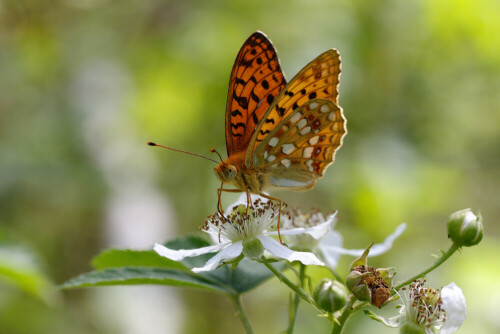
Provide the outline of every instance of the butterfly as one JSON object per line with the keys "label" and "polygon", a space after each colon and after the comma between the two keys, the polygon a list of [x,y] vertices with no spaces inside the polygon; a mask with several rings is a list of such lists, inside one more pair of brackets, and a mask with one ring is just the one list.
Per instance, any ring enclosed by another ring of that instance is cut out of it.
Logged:
{"label": "butterfly", "polygon": [[[338,51],[334,49],[325,51],[308,64],[287,83],[274,46],[264,33],[257,31],[245,41],[238,54],[231,72],[227,99],[225,125],[226,146],[228,158],[220,162],[214,171],[222,184],[218,191],[218,208],[222,210],[220,202],[221,192],[246,192],[248,201],[250,192],[272,200],[279,201],[281,215],[281,201],[262,192],[266,190],[278,189],[297,190],[310,190],[323,175],[326,169],[334,160],[335,152],[339,148],[346,133],[346,122],[342,110],[338,105],[338,89],[341,63]],[[230,184],[237,189],[223,189],[224,184]]]}

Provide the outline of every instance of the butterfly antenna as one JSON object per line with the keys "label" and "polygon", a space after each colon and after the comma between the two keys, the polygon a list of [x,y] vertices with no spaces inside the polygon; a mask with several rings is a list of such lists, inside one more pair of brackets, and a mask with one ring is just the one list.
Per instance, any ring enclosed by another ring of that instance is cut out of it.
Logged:
{"label": "butterfly antenna", "polygon": [[181,150],[176,149],[169,147],[157,144],[153,142],[147,142],[147,145],[152,146],[162,147],[163,148],[179,152],[184,153],[195,156],[199,157],[204,158],[213,162],[218,163],[217,161],[202,155],[197,154]]}
{"label": "butterfly antenna", "polygon": [[217,151],[213,148],[212,148],[209,150],[213,153],[216,153],[219,157],[222,163],[224,163],[222,158],[220,154],[217,152],[219,151]]}

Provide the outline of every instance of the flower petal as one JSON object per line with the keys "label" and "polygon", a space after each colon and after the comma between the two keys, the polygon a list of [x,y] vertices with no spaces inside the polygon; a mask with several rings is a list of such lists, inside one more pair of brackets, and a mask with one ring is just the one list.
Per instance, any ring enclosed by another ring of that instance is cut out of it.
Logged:
{"label": "flower petal", "polygon": [[293,251],[286,247],[282,245],[274,239],[268,236],[264,235],[256,236],[262,243],[264,247],[268,252],[277,257],[285,259],[291,262],[294,261],[299,261],[306,265],[324,265],[313,253],[305,252],[299,252]]}
{"label": "flower petal", "polygon": [[[382,254],[386,252],[391,249],[395,240],[404,232],[406,228],[406,224],[402,223],[397,227],[393,233],[386,237],[383,243],[373,245],[369,253],[369,257],[377,256]],[[339,248],[335,250],[342,254],[354,256],[361,256],[365,249],[350,249],[352,250],[347,249]]]}
{"label": "flower petal", "polygon": [[334,230],[330,230],[327,234],[321,241],[319,245],[319,248],[328,267],[334,269],[337,267],[339,259],[341,255],[342,245],[343,241],[342,237],[340,233]]}
{"label": "flower petal", "polygon": [[[325,222],[312,227],[304,228],[296,228],[284,230],[280,230],[280,235],[288,235],[307,234],[311,236],[317,240],[323,238],[329,231],[331,226],[335,221],[336,212],[328,217]],[[266,232],[267,235],[278,235],[278,231],[273,231],[271,232]]]}
{"label": "flower petal", "polygon": [[364,314],[370,318],[374,320],[382,323],[388,327],[392,328],[396,328],[401,326],[403,322],[404,318],[404,317],[400,315],[392,317],[384,317],[374,314],[372,311],[368,310],[363,310]]}
{"label": "flower petal", "polygon": [[226,246],[226,244],[221,244],[199,248],[185,250],[185,249],[176,250],[170,249],[160,244],[156,243],[155,242],[154,249],[159,255],[175,261],[179,261],[187,257],[192,257],[208,253],[217,252],[222,248]]}
{"label": "flower petal", "polygon": [[441,293],[442,303],[443,301],[442,308],[447,312],[447,319],[441,329],[440,334],[448,334],[453,333],[458,330],[458,329],[464,321],[467,314],[465,298],[461,289],[453,282],[442,288]]}
{"label": "flower petal", "polygon": [[203,267],[193,268],[192,271],[196,273],[200,272],[209,271],[216,269],[222,261],[238,257],[241,253],[243,248],[242,241],[238,241],[222,249],[222,250],[209,260],[206,263]]}

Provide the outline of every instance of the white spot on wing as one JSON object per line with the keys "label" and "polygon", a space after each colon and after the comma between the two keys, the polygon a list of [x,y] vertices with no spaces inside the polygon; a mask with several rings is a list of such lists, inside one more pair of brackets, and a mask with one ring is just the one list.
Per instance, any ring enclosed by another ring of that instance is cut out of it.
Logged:
{"label": "white spot on wing", "polygon": [[309,104],[309,108],[312,109],[316,109],[318,107],[318,103],[317,102],[313,102]]}
{"label": "white spot on wing", "polygon": [[270,155],[267,159],[268,162],[271,162],[275,160],[275,156],[274,155]]}
{"label": "white spot on wing", "polygon": [[264,158],[267,158],[268,154],[268,151],[264,151]]}
{"label": "white spot on wing", "polygon": [[282,163],[285,167],[289,168],[291,165],[291,161],[288,159],[284,159],[281,161],[281,165]]}
{"label": "white spot on wing", "polygon": [[299,130],[303,128],[307,123],[307,120],[306,119],[302,119],[298,122],[297,126]]}
{"label": "white spot on wing", "polygon": [[313,160],[309,160],[305,163],[307,164],[305,165],[309,167],[309,171],[313,172],[314,170],[313,165],[312,167]]}
{"label": "white spot on wing", "polygon": [[291,122],[294,123],[298,121],[302,116],[303,115],[299,112],[296,112],[290,119]]}
{"label": "white spot on wing", "polygon": [[277,144],[279,140],[277,137],[272,137],[274,138],[271,138],[268,144],[273,147],[275,147]]}
{"label": "white spot on wing", "polygon": [[309,144],[311,145],[315,145],[317,144],[319,140],[319,136],[315,136],[309,139]]}
{"label": "white spot on wing", "polygon": [[310,158],[314,149],[313,147],[308,147],[303,150],[303,157],[306,158]]}
{"label": "white spot on wing", "polygon": [[330,111],[330,109],[327,104],[325,104],[321,106],[320,110],[322,113],[326,113],[326,112]]}
{"label": "white spot on wing", "polygon": [[301,136],[302,135],[304,135],[310,132],[312,128],[310,127],[312,126],[308,126],[304,128],[300,131]]}
{"label": "white spot on wing", "polygon": [[332,112],[328,115],[328,119],[331,121],[333,121],[334,117],[334,112]]}
{"label": "white spot on wing", "polygon": [[293,152],[296,148],[294,144],[286,144],[282,146],[282,151],[283,153],[288,155],[289,154]]}

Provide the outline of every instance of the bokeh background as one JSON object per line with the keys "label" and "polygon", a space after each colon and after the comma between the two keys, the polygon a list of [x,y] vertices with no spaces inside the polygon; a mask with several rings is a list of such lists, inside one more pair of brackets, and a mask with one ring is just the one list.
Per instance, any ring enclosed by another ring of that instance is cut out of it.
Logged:
{"label": "bokeh background", "polygon": [[[224,153],[224,115],[228,80],[233,61],[243,41],[255,30],[262,30],[273,41],[288,79],[322,51],[334,47],[340,51],[343,64],[339,99],[348,120],[348,134],[333,166],[312,192],[276,194],[292,205],[339,211],[338,230],[344,235],[346,247],[362,248],[372,241],[379,242],[404,220],[409,228],[390,253],[372,260],[373,266],[397,266],[399,278],[408,277],[433,261],[432,255],[448,247],[445,223],[450,212],[469,207],[483,214],[486,234],[480,246],[465,249],[428,277],[430,284],[438,288],[454,281],[465,290],[469,314],[459,333],[495,333],[500,332],[498,276],[500,193],[500,2],[493,0],[256,1],[13,0],[0,2],[0,269],[0,333],[68,333],[85,334],[118,333],[239,333],[243,331],[228,299],[209,292],[163,287],[116,287],[59,292],[54,286],[90,269],[90,259],[106,247],[151,248],[153,243],[197,231],[206,216],[215,210],[217,181],[209,161],[145,146],[148,140],[206,155],[212,146]],[[257,333],[277,333],[286,327],[288,291],[274,279],[243,298]],[[327,320],[316,317],[313,308],[301,305],[297,333],[328,333]],[[390,330],[359,315],[350,322],[346,333],[385,333]],[[351,259],[343,258],[338,271],[344,276]],[[225,196],[226,205],[235,197]],[[326,272],[317,271],[315,279]]]}

